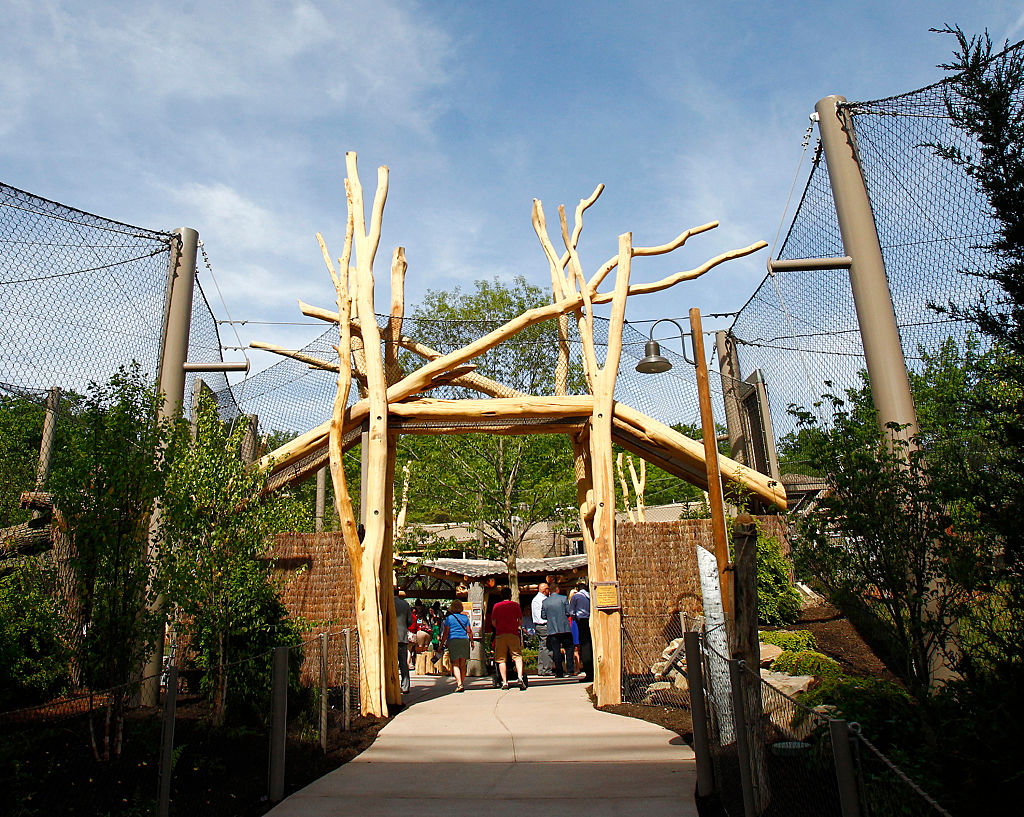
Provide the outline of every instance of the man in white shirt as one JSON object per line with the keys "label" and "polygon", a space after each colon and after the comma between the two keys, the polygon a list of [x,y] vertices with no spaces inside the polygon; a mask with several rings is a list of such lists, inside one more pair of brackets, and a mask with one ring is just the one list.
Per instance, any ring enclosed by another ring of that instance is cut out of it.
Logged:
{"label": "man in white shirt", "polygon": [[539,586],[538,591],[531,603],[531,616],[538,638],[538,666],[537,675],[542,676],[553,676],[553,657],[547,646],[547,623],[542,611],[543,602],[549,594],[549,585],[543,581]]}

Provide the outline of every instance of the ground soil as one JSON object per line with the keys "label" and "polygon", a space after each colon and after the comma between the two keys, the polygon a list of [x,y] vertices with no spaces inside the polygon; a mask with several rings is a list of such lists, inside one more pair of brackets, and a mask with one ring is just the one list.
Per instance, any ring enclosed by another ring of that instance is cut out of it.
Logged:
{"label": "ground soil", "polygon": [[845,674],[854,676],[878,678],[899,683],[897,678],[864,640],[847,618],[831,605],[825,603],[819,606],[804,609],[798,622],[785,628],[809,630],[818,642],[818,650],[839,662]]}

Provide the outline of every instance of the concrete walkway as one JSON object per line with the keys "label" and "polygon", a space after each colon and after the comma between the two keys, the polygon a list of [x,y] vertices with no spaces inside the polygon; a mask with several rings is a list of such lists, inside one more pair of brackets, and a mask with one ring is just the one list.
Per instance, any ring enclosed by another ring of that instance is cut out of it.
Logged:
{"label": "concrete walkway", "polygon": [[697,817],[694,801],[695,769],[692,750],[674,733],[640,720],[595,711],[582,684],[570,679],[535,678],[527,691],[492,689],[489,677],[471,679],[464,694],[453,694],[454,682],[449,677],[415,676],[407,707],[380,732],[373,745],[360,756],[292,795],[269,813],[275,817],[334,815],[366,815],[374,817],[489,817],[584,814],[588,816]]}

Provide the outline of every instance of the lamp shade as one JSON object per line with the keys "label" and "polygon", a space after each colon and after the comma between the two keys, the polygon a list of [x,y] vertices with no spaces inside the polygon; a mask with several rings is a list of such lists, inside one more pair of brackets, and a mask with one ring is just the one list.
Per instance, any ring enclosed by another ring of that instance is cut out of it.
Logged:
{"label": "lamp shade", "polygon": [[649,340],[645,344],[645,357],[639,361],[635,368],[638,372],[645,373],[659,373],[667,371],[672,368],[671,362],[660,353],[660,346],[657,341]]}

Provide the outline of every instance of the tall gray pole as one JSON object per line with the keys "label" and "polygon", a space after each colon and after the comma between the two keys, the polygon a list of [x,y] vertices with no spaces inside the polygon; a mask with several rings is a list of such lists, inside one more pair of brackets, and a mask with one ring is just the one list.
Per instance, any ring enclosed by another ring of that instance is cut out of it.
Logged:
{"label": "tall gray pole", "polygon": [[[170,419],[180,412],[184,396],[185,376],[184,366],[187,359],[198,246],[198,232],[190,228],[180,228],[174,232],[178,240],[172,242],[157,385],[164,398],[159,414],[161,419]],[[143,683],[141,698],[144,705],[154,706],[158,703],[164,643],[164,627],[162,622],[158,627],[154,649],[144,668],[143,677],[149,679]],[[149,552],[151,557],[155,557],[158,545],[159,507],[151,518]],[[162,595],[153,602],[153,609],[159,613],[163,612],[164,603]]]}
{"label": "tall gray pole", "polygon": [[820,134],[845,251],[852,259],[850,278],[874,401],[883,433],[890,422],[907,427],[903,435],[907,440],[918,433],[917,418],[881,250],[869,198],[859,163],[852,117],[841,107],[846,98],[833,95],[820,100],[815,106]]}
{"label": "tall gray pole", "polygon": [[747,433],[743,423],[743,411],[741,403],[741,395],[748,386],[741,382],[740,368],[734,340],[726,330],[718,330],[716,334],[715,344],[719,361],[726,423],[730,447],[730,458],[744,465],[749,465]]}
{"label": "tall gray pole", "polygon": [[315,532],[322,532],[323,526],[326,500],[326,487],[327,467],[322,467],[316,471],[315,524]]}

